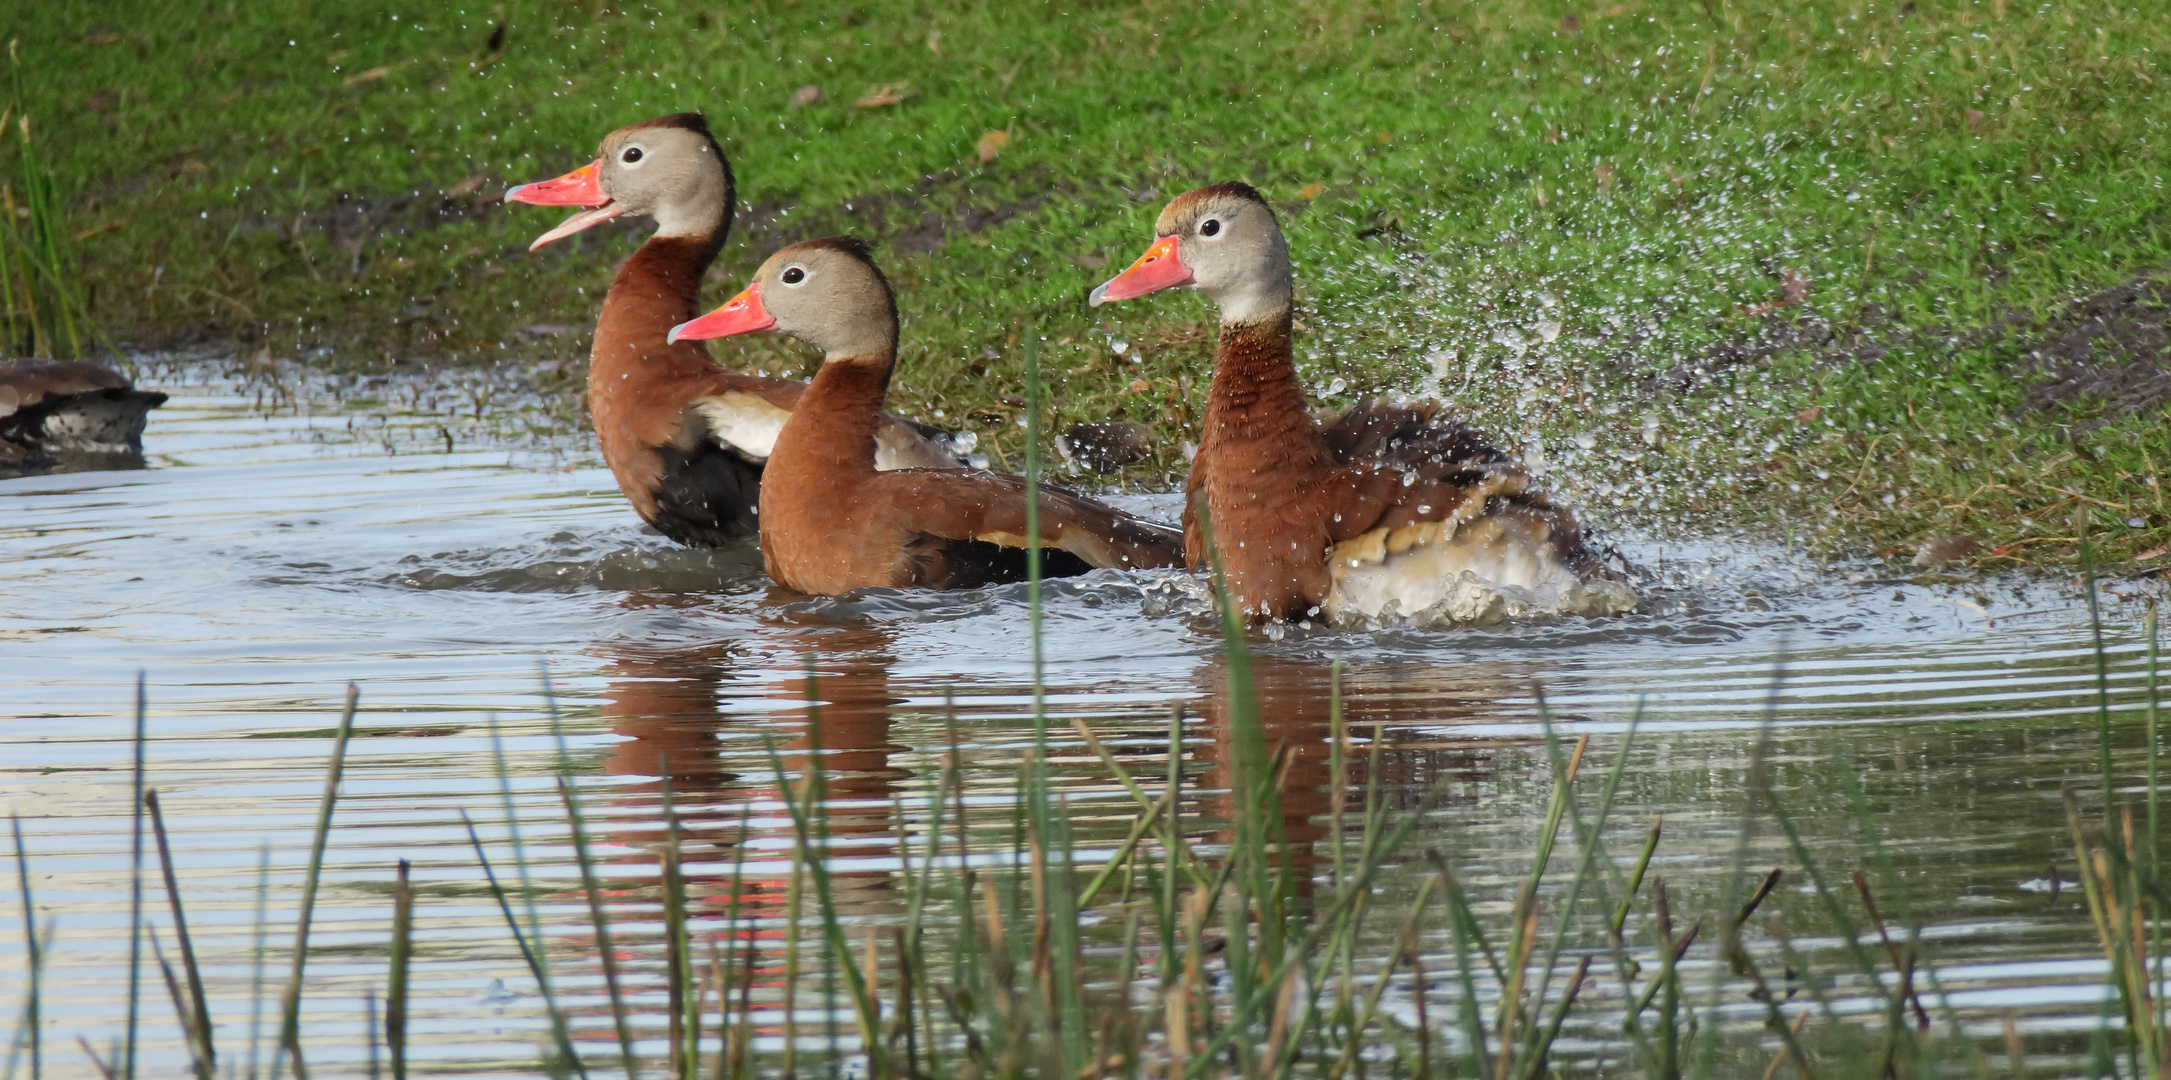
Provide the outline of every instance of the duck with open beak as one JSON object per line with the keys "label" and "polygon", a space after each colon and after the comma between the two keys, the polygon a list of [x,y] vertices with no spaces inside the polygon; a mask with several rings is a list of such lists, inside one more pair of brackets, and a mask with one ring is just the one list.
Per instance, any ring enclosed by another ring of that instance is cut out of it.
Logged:
{"label": "duck with open beak", "polygon": [[[731,168],[701,115],[688,112],[627,126],[606,136],[597,160],[555,179],[514,187],[505,194],[509,202],[583,208],[531,244],[531,250],[622,216],[653,218],[656,232],[619,268],[601,305],[587,374],[590,410],[606,464],[640,517],[671,539],[691,546],[714,547],[751,535],[764,461],[806,384],[720,367],[698,342],[669,338],[670,328],[699,314],[700,282],[727,238],[737,197]],[[878,468],[961,464],[972,440],[887,415],[874,434]]]}
{"label": "duck with open beak", "polygon": [[531,251],[624,214],[624,208],[602,191],[601,178],[604,161],[600,159],[554,179],[517,185],[504,194],[507,201],[543,206],[575,206],[584,208],[533,241],[529,247]]}

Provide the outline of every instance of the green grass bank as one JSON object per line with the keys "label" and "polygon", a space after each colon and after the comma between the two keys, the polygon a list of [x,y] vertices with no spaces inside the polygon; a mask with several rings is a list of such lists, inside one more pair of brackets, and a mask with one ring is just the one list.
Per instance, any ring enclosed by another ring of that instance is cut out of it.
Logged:
{"label": "green grass bank", "polygon": [[[553,214],[498,204],[504,186],[578,166],[610,127],[668,111],[704,110],[737,166],[744,207],[710,294],[720,302],[780,243],[843,230],[877,241],[909,322],[894,407],[936,422],[972,426],[1012,465],[1021,443],[1021,333],[1046,335],[1051,427],[1124,415],[1157,428],[1156,456],[1123,479],[1150,485],[1183,471],[1182,445],[1202,406],[1213,328],[1203,299],[1169,296],[1089,311],[1082,294],[1142,250],[1165,197],[1212,179],[1248,179],[1280,205],[1299,267],[1301,361],[1321,401],[1392,391],[1448,396],[1605,518],[1780,535],[1835,551],[1909,554],[1927,538],[1966,537],[1979,561],[2069,558],[2083,522],[2106,558],[2152,560],[2171,538],[2156,471],[2171,455],[2165,351],[2171,20],[2144,4],[1984,2],[1372,3],[770,4],[424,3],[162,4],[14,5],[0,20],[17,47],[28,136],[61,197],[82,306],[107,342],[211,342],[316,364],[521,364],[577,423],[586,326],[636,226],[525,254]],[[760,338],[715,349],[724,363],[801,373],[809,355]],[[0,150],[0,177],[21,191],[23,163]]]}

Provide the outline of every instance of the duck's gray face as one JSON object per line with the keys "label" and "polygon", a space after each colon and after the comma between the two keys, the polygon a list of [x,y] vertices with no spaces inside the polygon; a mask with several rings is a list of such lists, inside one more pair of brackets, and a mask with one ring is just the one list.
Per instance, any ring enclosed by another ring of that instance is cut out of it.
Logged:
{"label": "duck's gray face", "polygon": [[778,251],[765,262],[749,287],[717,310],[671,330],[670,340],[717,338],[772,328],[819,347],[830,359],[886,357],[896,334],[894,303],[888,284],[857,243],[832,239],[795,244]]}
{"label": "duck's gray face", "polygon": [[1155,243],[1129,268],[1093,291],[1088,300],[1092,305],[1140,296],[1171,287],[1186,287],[1205,293],[1217,302],[1224,322],[1244,322],[1287,308],[1293,289],[1286,244],[1271,209],[1248,186],[1225,184],[1192,191],[1173,199],[1157,221]]}
{"label": "duck's gray face", "polygon": [[701,236],[712,232],[730,210],[729,167],[696,114],[685,114],[626,126],[606,136],[596,161],[555,179],[517,186],[507,191],[506,200],[537,205],[572,206],[584,208],[531,244],[531,250],[625,214],[648,215],[658,222],[657,236]]}

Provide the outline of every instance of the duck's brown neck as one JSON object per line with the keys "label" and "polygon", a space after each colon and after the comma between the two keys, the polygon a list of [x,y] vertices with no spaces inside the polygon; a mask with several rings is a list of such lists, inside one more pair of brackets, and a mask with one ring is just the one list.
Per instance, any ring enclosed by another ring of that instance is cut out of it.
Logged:
{"label": "duck's brown neck", "polygon": [[606,319],[614,307],[647,306],[661,302],[676,303],[686,313],[683,322],[697,316],[701,281],[721,247],[727,229],[720,228],[706,236],[653,236],[619,268],[604,301],[603,309]]}
{"label": "duck's brown neck", "polygon": [[653,236],[620,267],[604,300],[598,322],[591,364],[591,385],[600,373],[617,377],[640,367],[663,375],[695,372],[711,365],[705,348],[696,342],[667,343],[669,329],[698,316],[701,281],[728,234],[729,222],[727,217],[706,235]]}
{"label": "duck's brown neck", "polygon": [[816,464],[828,471],[872,472],[874,468],[874,439],[894,364],[894,345],[888,351],[866,356],[828,358],[809,384],[778,437],[771,461],[789,459],[798,464]]}
{"label": "duck's brown neck", "polygon": [[1284,447],[1303,447],[1307,452],[1291,463],[1308,466],[1327,464],[1327,455],[1299,385],[1293,357],[1293,315],[1287,307],[1257,320],[1222,324],[1208,400],[1203,439],[1219,445],[1265,441]]}

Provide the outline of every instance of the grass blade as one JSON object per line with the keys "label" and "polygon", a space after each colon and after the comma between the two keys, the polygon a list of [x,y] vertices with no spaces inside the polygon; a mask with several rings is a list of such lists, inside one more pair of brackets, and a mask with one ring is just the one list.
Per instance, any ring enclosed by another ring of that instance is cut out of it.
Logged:
{"label": "grass blade", "polygon": [[513,912],[471,820],[462,810],[461,817],[489,887],[524,959],[538,983],[555,1039],[567,1065],[583,1078],[587,1076],[584,1065],[572,1046],[562,1011],[544,974],[545,970],[539,954],[540,941],[532,947]]}
{"label": "grass blade", "polygon": [[557,788],[567,812],[570,834],[601,965],[623,1067],[629,1080],[639,1080],[615,950],[602,897],[600,882],[595,875],[578,794],[569,776],[562,775],[557,778]]}
{"label": "grass blade", "polygon": [[[136,685],[132,757],[132,829],[131,833],[129,963],[125,1026],[125,1048],[120,1066],[121,1073],[129,1080],[135,1080],[140,999],[142,905],[142,869],[144,842],[144,796],[146,789],[147,729],[147,698],[145,673],[139,669]],[[253,1058],[250,1080],[255,1080]]]}
{"label": "grass blade", "polygon": [[411,881],[411,865],[407,859],[398,861],[394,895],[394,911],[389,974],[385,1003],[384,1036],[389,1055],[393,1080],[406,1080],[406,1042],[414,894]]}
{"label": "grass blade", "polygon": [[216,1061],[211,1022],[202,978],[188,929],[167,834],[157,792],[153,789],[145,792],[145,804],[150,816],[158,850],[163,878],[170,904],[178,947],[186,976],[193,1022],[189,1032],[197,1045],[191,1048],[207,1078]]}
{"label": "grass blade", "polygon": [[247,1068],[247,1080],[257,1080],[263,1013],[263,994],[265,983],[265,961],[268,953],[270,878],[270,846],[268,841],[260,845],[256,904],[253,922],[252,945],[252,965]]}
{"label": "grass blade", "polygon": [[[14,845],[28,968],[27,990],[22,1023],[18,1030],[18,1042],[27,1042],[32,1080],[42,1080],[42,1023],[41,978],[44,956],[36,930],[35,909],[29,871],[28,856],[18,815],[12,812],[9,816]],[[16,1066],[15,1051],[11,1048],[6,1075],[12,1077]]]}
{"label": "grass blade", "polygon": [[212,1080],[214,1073],[210,1062],[202,1056],[203,1034],[198,1028],[194,1013],[171,965],[165,958],[154,927],[150,927],[149,934],[154,958],[162,974],[190,1055],[191,1067],[198,1080]]}
{"label": "grass blade", "polygon": [[282,996],[282,1017],[280,1039],[274,1053],[270,1075],[276,1080],[285,1061],[291,1059],[296,1080],[307,1080],[306,1066],[300,1047],[300,1009],[309,937],[324,855],[359,701],[359,688],[350,682],[338,728],[312,838],[311,852],[303,886],[290,970]]}

